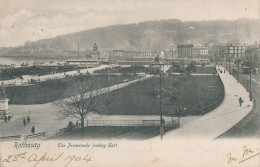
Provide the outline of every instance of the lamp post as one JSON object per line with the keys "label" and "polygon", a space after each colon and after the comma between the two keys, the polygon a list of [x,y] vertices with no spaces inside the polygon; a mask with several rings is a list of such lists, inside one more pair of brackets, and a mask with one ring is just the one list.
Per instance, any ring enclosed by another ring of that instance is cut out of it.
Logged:
{"label": "lamp post", "polygon": [[172,47],[172,65],[173,63],[173,45]]}
{"label": "lamp post", "polygon": [[[161,80],[162,74],[161,69],[160,70],[160,129],[161,141],[163,138],[163,133],[164,135],[163,128],[163,120],[162,115],[163,111],[161,110],[163,110],[162,105],[162,78]],[[161,68],[161,64],[160,67]]]}
{"label": "lamp post", "polygon": [[[252,63],[253,49],[248,49],[246,52],[247,58],[249,62],[250,60],[250,65],[249,63],[250,68],[249,69],[250,71],[249,76],[250,74],[249,81],[249,93],[250,101],[252,101]],[[250,55],[250,59],[249,61],[249,57]]]}
{"label": "lamp post", "polygon": [[163,110],[162,95],[162,71],[161,69],[164,69],[164,65],[166,65],[164,63],[160,63],[159,60],[159,58],[156,58],[155,60],[156,62],[151,65],[159,66],[159,71],[160,69],[159,73],[160,73],[159,78],[160,78],[159,81],[159,85],[160,89],[159,93],[160,103],[160,131],[161,141],[163,138],[164,133],[163,124]]}
{"label": "lamp post", "polygon": [[231,59],[229,57],[229,72],[231,75]]}
{"label": "lamp post", "polygon": [[226,63],[226,70],[227,68],[227,57],[228,53],[226,53],[226,59],[225,57]]}
{"label": "lamp post", "polygon": [[250,93],[249,91],[250,97],[250,101],[252,101],[252,58],[253,52],[251,52],[250,59]]}
{"label": "lamp post", "polygon": [[237,80],[239,83],[239,69],[240,59],[238,57],[237,66]]}

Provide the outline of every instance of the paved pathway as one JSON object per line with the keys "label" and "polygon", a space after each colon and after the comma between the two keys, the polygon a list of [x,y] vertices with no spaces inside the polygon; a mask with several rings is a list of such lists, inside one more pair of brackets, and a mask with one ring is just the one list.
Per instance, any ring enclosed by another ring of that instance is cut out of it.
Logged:
{"label": "paved pathway", "polygon": [[[235,78],[226,71],[226,73],[219,73],[224,85],[225,89],[225,96],[222,104],[215,109],[209,113],[196,120],[191,122],[180,128],[166,133],[164,137],[165,139],[182,138],[192,137],[195,138],[199,137],[199,138],[203,137],[207,138],[214,139],[224,133],[240,121],[252,110],[253,104],[249,99],[249,95],[245,88],[241,84],[237,82]],[[245,101],[240,108],[238,100],[240,96]],[[224,71],[224,67],[220,67],[223,71]],[[159,136],[153,139],[159,139]]]}
{"label": "paved pathway", "polygon": [[[36,128],[36,132],[50,131],[66,127],[69,121],[72,120],[75,124],[76,120],[72,118],[68,118],[63,120],[59,120],[56,115],[55,112],[57,110],[52,103],[45,103],[45,104],[23,105],[9,105],[9,109],[10,111],[14,116],[11,120],[11,121],[6,123],[2,120],[0,120],[0,136],[21,135],[30,134],[30,128],[34,125]],[[113,85],[108,88],[101,88],[101,91],[97,91],[100,92],[105,93],[128,86],[136,82],[141,81],[148,79],[152,77],[152,75],[147,75],[143,78],[137,79],[132,81],[121,83],[114,85]],[[29,125],[23,126],[23,117],[27,117],[29,114],[29,110],[30,112],[31,122]],[[100,120],[109,118],[106,116],[102,117],[98,116],[100,117],[89,117],[89,119],[98,119]],[[110,120],[114,119],[118,119],[118,117],[113,118],[113,116],[110,116]]]}
{"label": "paved pathway", "polygon": [[80,74],[80,73],[84,74],[88,73],[92,73],[97,70],[105,69],[106,68],[111,67],[111,65],[100,65],[102,66],[94,67],[95,68],[81,69],[79,74],[77,70],[75,71],[67,71],[65,76],[63,71],[63,73],[61,73],[51,74],[39,76],[35,75],[23,75],[23,79],[18,79],[6,80],[0,82],[5,84],[3,85],[27,85],[30,80],[32,79],[37,80],[44,81],[52,79],[65,78],[66,74],[67,75],[70,76],[75,76]]}

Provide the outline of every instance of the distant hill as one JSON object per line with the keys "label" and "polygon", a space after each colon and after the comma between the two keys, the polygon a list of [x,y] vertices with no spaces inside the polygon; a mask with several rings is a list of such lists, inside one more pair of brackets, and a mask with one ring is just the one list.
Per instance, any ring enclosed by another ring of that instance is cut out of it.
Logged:
{"label": "distant hill", "polygon": [[111,49],[138,50],[146,50],[169,49],[172,44],[187,43],[192,43],[196,45],[210,45],[225,42],[238,42],[245,43],[258,41],[260,38],[260,24],[259,20],[240,19],[233,21],[218,20],[214,21],[199,21],[185,22],[175,19],[170,20],[150,21],[136,24],[118,25],[111,26],[82,31],[80,32],[63,35],[50,39],[46,39],[34,42],[25,43],[25,47],[30,47],[57,48],[69,50],[76,50],[78,41],[80,44],[80,48],[85,49],[91,49],[95,41],[101,49]]}

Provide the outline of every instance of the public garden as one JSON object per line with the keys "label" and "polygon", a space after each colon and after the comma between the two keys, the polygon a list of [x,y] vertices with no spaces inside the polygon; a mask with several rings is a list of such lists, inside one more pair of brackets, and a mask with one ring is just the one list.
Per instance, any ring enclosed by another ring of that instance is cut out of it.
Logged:
{"label": "public garden", "polygon": [[111,75],[109,76],[105,74],[101,75],[91,75],[71,76],[64,78],[51,80],[40,82],[33,82],[32,84],[25,86],[13,86],[7,87],[5,88],[6,92],[6,96],[10,99],[9,104],[39,104],[46,103],[50,102],[69,97],[74,95],[72,90],[74,90],[78,81],[81,80],[88,80],[95,79],[96,85],[95,85],[97,89],[120,83],[127,79],[128,81],[140,78],[139,76],[121,75]]}
{"label": "public garden", "polygon": [[[163,114],[165,115],[176,116],[176,111],[177,107],[180,110],[184,108],[187,110],[182,116],[191,115],[202,115],[212,110],[222,102],[224,95],[224,88],[222,83],[218,75],[202,76],[192,76],[188,74],[183,74],[176,76],[164,76],[162,79],[162,92]],[[110,92],[105,95],[100,95],[98,98],[103,100],[106,107],[98,108],[97,111],[101,114],[109,114],[132,115],[158,115],[160,112],[159,96],[160,92],[160,82],[159,77],[153,77],[153,78],[140,82],[130,85],[127,87]]]}

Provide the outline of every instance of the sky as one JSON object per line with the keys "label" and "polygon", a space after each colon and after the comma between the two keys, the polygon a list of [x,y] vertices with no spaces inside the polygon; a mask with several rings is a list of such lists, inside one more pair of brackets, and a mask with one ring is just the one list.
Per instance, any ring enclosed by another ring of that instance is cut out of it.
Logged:
{"label": "sky", "polygon": [[64,34],[90,29],[112,25],[134,23],[153,20],[168,19],[179,19],[182,21],[194,21],[217,20],[235,20],[239,18],[260,19],[260,0],[0,0],[0,47],[5,47],[22,45],[28,41],[34,41],[47,38],[52,38]]}

